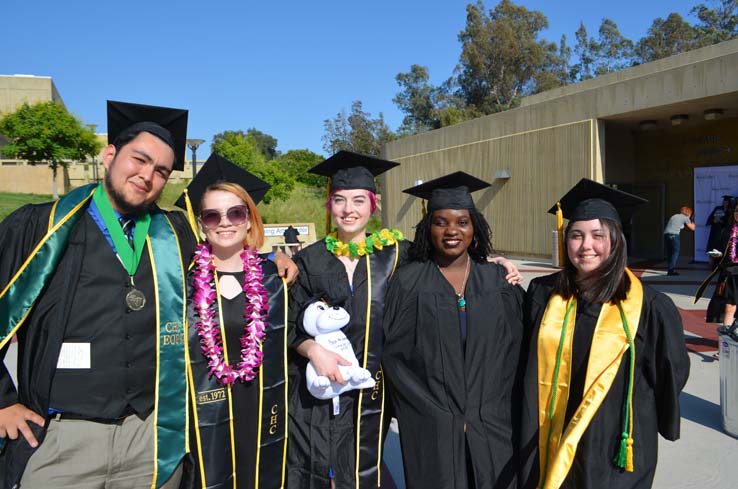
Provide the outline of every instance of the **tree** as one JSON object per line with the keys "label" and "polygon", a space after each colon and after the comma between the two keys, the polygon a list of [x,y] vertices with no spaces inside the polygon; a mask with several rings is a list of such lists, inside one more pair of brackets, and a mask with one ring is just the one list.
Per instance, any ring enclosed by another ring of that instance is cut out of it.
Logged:
{"label": "tree", "polygon": [[277,139],[270,135],[254,128],[250,128],[245,132],[241,130],[233,131],[225,131],[222,133],[216,134],[213,138],[213,145],[219,144],[222,138],[237,135],[243,138],[249,138],[249,140],[259,152],[263,155],[265,160],[272,160],[279,156],[279,153],[276,148],[278,143]]}
{"label": "tree", "polygon": [[439,89],[429,83],[429,73],[427,68],[413,63],[409,72],[397,74],[395,78],[402,90],[393,98],[393,102],[406,114],[400,128],[400,132],[414,134],[440,127],[440,122],[438,116],[437,98]]}
{"label": "tree", "polygon": [[531,11],[508,0],[501,0],[494,9],[486,13],[484,4],[480,1],[467,6],[467,17],[465,29],[459,34],[462,50],[458,71],[459,94],[468,108],[472,106],[482,113],[487,114],[505,110],[517,106],[521,97],[536,90],[535,74],[548,63],[549,57],[556,49],[555,44],[537,38],[541,31],[548,27],[548,21],[541,12]]}
{"label": "tree", "polygon": [[292,176],[297,181],[307,186],[314,187],[324,187],[327,182],[327,178],[319,175],[308,173],[308,170],[322,161],[324,157],[309,150],[305,149],[291,150],[280,156],[277,162],[285,172]]}
{"label": "tree", "polygon": [[635,52],[638,62],[644,63],[660,59],[696,48],[698,44],[697,31],[677,13],[670,13],[666,19],[656,18],[648,30],[646,35],[638,41]]}
{"label": "tree", "polygon": [[632,41],[624,37],[619,31],[617,24],[612,19],[604,18],[601,23],[598,33],[598,40],[596,43],[596,54],[595,75],[597,76],[621,70],[632,65],[633,50],[634,46]]}
{"label": "tree", "polygon": [[571,81],[570,67],[569,63],[572,50],[567,44],[565,35],[561,36],[557,53],[552,50],[547,53],[545,63],[535,75],[535,92],[540,92],[552,89],[561,86],[569,84]]}
{"label": "tree", "polygon": [[713,44],[735,38],[738,34],[738,0],[712,0],[714,8],[710,8],[704,4],[699,4],[692,9],[691,13],[699,19],[696,29],[700,47]]}
{"label": "tree", "polygon": [[576,65],[572,68],[571,75],[575,81],[583,81],[594,77],[594,67],[597,48],[596,41],[589,37],[585,26],[581,21],[580,25],[575,34],[576,44],[574,51],[578,61]]}
{"label": "tree", "polygon": [[251,128],[247,130],[247,135],[252,136],[257,147],[267,160],[272,160],[278,157],[279,153],[277,150],[278,140],[272,136],[256,129],[257,128]]}
{"label": "tree", "polygon": [[102,145],[96,140],[94,132],[69,113],[62,105],[49,101],[30,105],[25,103],[14,112],[6,115],[0,120],[0,131],[9,142],[2,150],[5,156],[26,160],[33,164],[46,162],[52,170],[54,200],[58,199],[57,172],[59,167],[66,168],[71,160],[83,160],[98,154]]}
{"label": "tree", "polygon": [[242,131],[225,131],[214,136],[211,151],[227,159],[249,171],[270,184],[271,188],[264,198],[264,202],[268,203],[273,200],[286,200],[293,189],[295,184],[295,179],[289,174],[276,162],[267,160],[260,150],[256,138],[252,135],[247,134]]}
{"label": "tree", "polygon": [[382,112],[373,120],[371,114],[364,111],[362,102],[358,100],[352,103],[351,112],[348,116],[343,108],[333,119],[324,119],[324,134],[322,138],[326,152],[332,155],[340,150],[347,150],[371,156],[379,156],[383,145],[396,137],[385,123]]}

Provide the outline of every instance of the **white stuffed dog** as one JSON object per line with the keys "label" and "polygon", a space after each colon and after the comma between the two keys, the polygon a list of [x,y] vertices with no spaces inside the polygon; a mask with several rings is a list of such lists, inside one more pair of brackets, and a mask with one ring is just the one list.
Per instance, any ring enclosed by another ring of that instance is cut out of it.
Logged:
{"label": "white stuffed dog", "polygon": [[346,383],[342,384],[330,381],[327,376],[319,376],[311,362],[307,364],[306,372],[307,386],[310,393],[315,397],[323,400],[334,398],[349,390],[371,388],[375,386],[375,381],[368,370],[360,367],[350,342],[341,329],[349,323],[350,317],[346,310],[337,306],[332,307],[321,301],[311,303],[306,309],[303,318],[303,325],[306,332],[314,337],[315,341],[328,350],[337,353],[350,362],[350,366],[339,365],[339,369]]}

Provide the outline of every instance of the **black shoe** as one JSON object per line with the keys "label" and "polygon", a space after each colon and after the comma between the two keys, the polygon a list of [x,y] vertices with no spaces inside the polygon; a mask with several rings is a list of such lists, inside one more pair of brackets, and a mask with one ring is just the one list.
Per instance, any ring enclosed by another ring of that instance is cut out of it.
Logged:
{"label": "black shoe", "polygon": [[678,272],[674,271],[668,271],[667,274],[667,276],[676,276],[681,275]]}

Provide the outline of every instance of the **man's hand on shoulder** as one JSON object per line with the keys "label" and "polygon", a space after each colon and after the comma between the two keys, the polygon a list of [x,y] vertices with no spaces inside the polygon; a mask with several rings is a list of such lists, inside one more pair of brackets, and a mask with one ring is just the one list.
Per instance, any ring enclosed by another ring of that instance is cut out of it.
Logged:
{"label": "man's hand on shoulder", "polygon": [[0,437],[4,438],[17,439],[20,432],[24,437],[31,447],[36,448],[38,443],[28,423],[29,421],[34,423],[40,427],[44,427],[45,421],[43,417],[19,403],[17,403],[4,408],[0,409]]}
{"label": "man's hand on shoulder", "polygon": [[292,259],[284,253],[280,252],[274,252],[274,262],[278,270],[278,275],[285,278],[288,284],[291,285],[295,282],[298,274],[298,268]]}

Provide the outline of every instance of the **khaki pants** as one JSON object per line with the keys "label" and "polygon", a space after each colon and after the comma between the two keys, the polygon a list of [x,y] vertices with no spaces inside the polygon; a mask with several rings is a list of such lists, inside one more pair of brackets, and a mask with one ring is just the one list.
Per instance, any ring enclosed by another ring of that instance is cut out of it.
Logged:
{"label": "khaki pants", "polygon": [[[21,489],[73,488],[78,489],[116,489],[151,488],[154,465],[153,429],[154,419],[153,413],[144,421],[134,414],[117,423],[100,423],[84,420],[69,420],[52,418],[44,441],[29,460],[21,481]],[[182,473],[181,463],[163,487],[167,489],[178,489]]]}

